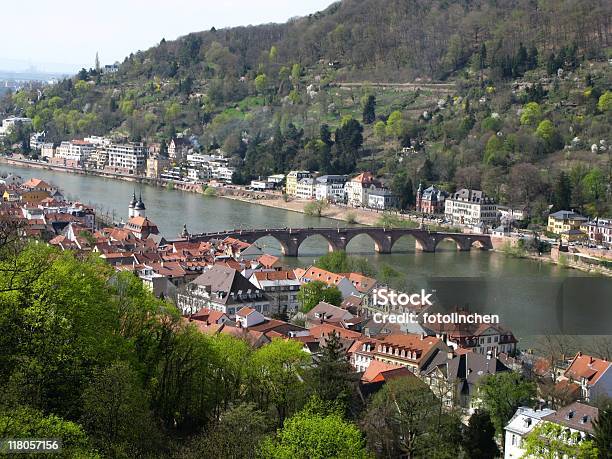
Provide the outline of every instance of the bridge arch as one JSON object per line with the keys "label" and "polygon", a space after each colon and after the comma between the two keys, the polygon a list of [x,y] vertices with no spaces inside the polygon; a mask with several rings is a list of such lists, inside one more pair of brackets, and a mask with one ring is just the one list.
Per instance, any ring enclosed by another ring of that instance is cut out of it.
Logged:
{"label": "bridge arch", "polygon": [[384,238],[372,231],[368,231],[368,229],[364,227],[364,231],[348,233],[344,241],[346,251],[350,242],[356,238],[366,236],[372,244],[374,252],[387,253],[386,246]]}
{"label": "bridge arch", "polygon": [[312,238],[321,239],[321,238],[327,242],[328,248],[328,252],[345,249],[345,243],[344,245],[339,241],[334,239],[324,232],[317,232],[305,235],[295,238],[295,242],[297,245],[295,248],[295,256],[299,255],[299,250],[305,241]]}
{"label": "bridge arch", "polygon": [[465,251],[470,250],[470,244],[466,244],[466,242],[464,238],[460,236],[456,236],[452,234],[442,234],[435,237],[434,250],[436,250],[439,244],[443,241],[450,241],[454,242],[458,251]]}
{"label": "bridge arch", "polygon": [[[272,238],[279,243],[281,252],[283,255],[290,256],[290,250],[289,246],[285,240],[272,232],[267,233],[260,233],[244,239],[248,239],[248,243],[254,244],[263,239],[268,237]],[[238,235],[237,238],[240,239],[241,235]]]}
{"label": "bridge arch", "polygon": [[401,232],[397,234],[392,238],[392,244],[391,249],[394,249],[396,244],[401,240],[410,240],[408,241],[414,240],[415,244],[415,251],[432,251],[430,248],[430,244],[425,240],[417,234],[410,232]]}

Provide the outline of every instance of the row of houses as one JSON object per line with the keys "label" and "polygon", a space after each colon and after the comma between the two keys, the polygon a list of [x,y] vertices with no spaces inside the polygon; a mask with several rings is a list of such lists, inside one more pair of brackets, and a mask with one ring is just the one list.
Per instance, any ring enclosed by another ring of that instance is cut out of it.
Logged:
{"label": "row of houses", "polygon": [[399,198],[386,188],[375,178],[371,172],[364,172],[350,179],[345,175],[327,175],[316,177],[310,171],[290,171],[286,178],[285,191],[287,195],[297,199],[308,200],[313,199],[322,200],[333,203],[340,203],[355,207],[364,207],[381,210],[396,209],[399,205]]}
{"label": "row of houses", "polygon": [[599,218],[591,220],[571,210],[560,210],[549,215],[547,228],[548,232],[558,235],[565,242],[588,241],[594,244],[608,246],[612,246],[612,219]]}

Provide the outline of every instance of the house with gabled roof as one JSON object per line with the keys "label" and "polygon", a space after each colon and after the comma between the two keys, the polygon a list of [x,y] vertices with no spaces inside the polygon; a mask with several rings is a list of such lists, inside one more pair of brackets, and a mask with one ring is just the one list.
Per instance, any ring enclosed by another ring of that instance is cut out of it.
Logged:
{"label": "house with gabled roof", "polygon": [[182,310],[183,314],[192,314],[205,307],[223,312],[233,320],[239,310],[247,306],[264,315],[268,314],[270,310],[270,301],[263,290],[256,287],[251,283],[237,270],[228,266],[217,264],[211,267],[183,288],[177,295],[177,306]]}
{"label": "house with gabled roof", "polygon": [[612,397],[612,362],[587,355],[578,352],[565,372],[563,377],[580,386],[581,396],[582,400],[591,401],[597,400],[600,397]]}

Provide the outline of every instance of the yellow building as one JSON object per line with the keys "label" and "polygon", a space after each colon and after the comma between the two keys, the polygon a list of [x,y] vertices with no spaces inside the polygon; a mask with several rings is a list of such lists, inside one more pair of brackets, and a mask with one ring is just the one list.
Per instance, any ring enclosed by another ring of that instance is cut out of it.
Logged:
{"label": "yellow building", "polygon": [[297,189],[298,183],[301,179],[306,178],[311,178],[312,174],[308,171],[290,171],[286,178],[286,194],[290,196],[297,196]]}
{"label": "yellow building", "polygon": [[565,232],[572,230],[579,230],[582,224],[588,220],[586,218],[572,211],[568,211],[562,210],[549,215],[547,230],[552,233],[560,235]]}

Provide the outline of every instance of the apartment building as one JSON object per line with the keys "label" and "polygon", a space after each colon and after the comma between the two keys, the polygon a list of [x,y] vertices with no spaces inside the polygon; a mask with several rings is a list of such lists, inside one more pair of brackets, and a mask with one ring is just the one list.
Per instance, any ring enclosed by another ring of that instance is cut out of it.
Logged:
{"label": "apartment building", "polygon": [[345,192],[344,187],[347,180],[347,175],[323,175],[325,176],[318,177],[315,182],[315,198],[318,200],[322,200],[330,202],[345,202]]}
{"label": "apartment building", "polygon": [[461,189],[450,195],[445,201],[445,217],[454,224],[470,226],[479,226],[483,225],[492,227],[498,223],[499,219],[499,214],[497,210],[497,206],[493,199],[487,197],[483,191],[466,189]]}
{"label": "apartment building", "polygon": [[96,149],[96,145],[93,144],[84,140],[74,140],[70,141],[63,141],[56,150],[55,158],[58,158],[75,163],[82,166],[89,157]]}
{"label": "apartment building", "polygon": [[298,182],[305,178],[312,178],[312,174],[308,171],[290,171],[286,178],[286,194],[290,196],[296,196],[297,192]]}
{"label": "apartment building", "polygon": [[126,173],[137,175],[144,174],[145,170],[148,151],[146,146],[141,143],[130,143],[126,144],[111,144],[105,148],[108,153],[108,166]]}

